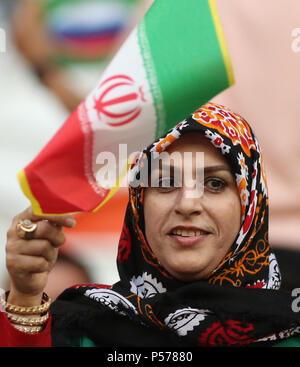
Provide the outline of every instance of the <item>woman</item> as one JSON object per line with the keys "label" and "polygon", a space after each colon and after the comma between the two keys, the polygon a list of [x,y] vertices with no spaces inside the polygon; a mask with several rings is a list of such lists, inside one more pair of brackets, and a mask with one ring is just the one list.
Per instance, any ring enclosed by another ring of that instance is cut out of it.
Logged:
{"label": "woman", "polygon": [[[280,275],[276,259],[268,244],[268,195],[260,148],[251,128],[241,117],[222,106],[208,103],[142,152],[138,161],[131,169],[130,182],[130,196],[119,244],[117,264],[121,281],[112,286],[96,285],[78,285],[66,290],[51,306],[51,316],[41,327],[30,334],[15,330],[22,327],[10,315],[13,327],[3,312],[1,323],[11,344],[37,345],[156,346],[236,346],[281,345],[279,340],[284,339],[299,347],[300,316],[292,310],[293,298],[280,290]],[[40,304],[49,271],[54,266],[57,249],[65,240],[60,227],[73,225],[71,216],[48,218],[51,223],[33,215],[29,209],[16,217],[8,234],[7,253],[7,264],[12,283],[7,302],[14,305],[33,306]],[[19,220],[29,219],[38,224],[25,223],[31,232],[28,240],[22,241]],[[38,312],[46,314],[47,302],[45,295]],[[16,309],[6,303],[10,311]],[[185,153],[191,154],[185,159]]]}

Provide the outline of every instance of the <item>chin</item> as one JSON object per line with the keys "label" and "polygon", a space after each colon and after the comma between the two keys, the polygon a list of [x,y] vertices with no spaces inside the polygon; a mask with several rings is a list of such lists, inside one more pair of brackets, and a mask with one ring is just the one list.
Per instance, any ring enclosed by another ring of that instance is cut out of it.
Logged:
{"label": "chin", "polygon": [[209,273],[205,271],[191,272],[190,270],[187,272],[181,272],[183,271],[177,272],[173,272],[171,273],[176,279],[187,282],[191,282],[206,278],[208,274]]}
{"label": "chin", "polygon": [[205,278],[209,274],[210,270],[209,261],[204,261],[203,256],[196,256],[193,253],[192,256],[177,257],[177,261],[172,264],[168,264],[169,272],[178,279],[186,281],[193,281]]}

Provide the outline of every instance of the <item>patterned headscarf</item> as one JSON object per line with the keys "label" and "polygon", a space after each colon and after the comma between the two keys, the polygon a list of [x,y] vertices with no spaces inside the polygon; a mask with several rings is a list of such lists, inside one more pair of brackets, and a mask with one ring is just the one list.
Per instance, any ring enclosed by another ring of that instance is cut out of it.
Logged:
{"label": "patterned headscarf", "polygon": [[[141,344],[154,329],[158,336],[165,334],[171,345],[195,346],[242,345],[265,343],[273,343],[279,339],[292,336],[300,331],[300,323],[299,316],[291,311],[291,297],[280,290],[280,273],[276,259],[269,245],[268,236],[268,191],[260,146],[251,128],[243,118],[220,105],[208,103],[144,150],[131,168],[131,182],[129,202],[119,243],[117,263],[120,277],[120,281],[111,287],[98,285],[78,286],[66,291],[67,297],[84,298],[98,306],[97,316],[100,320],[105,311],[110,310],[116,315],[130,319],[132,323],[124,332],[128,337],[127,342],[116,341],[116,345],[135,345],[136,340],[130,342],[130,330],[138,325],[142,327],[137,333]],[[146,239],[143,207],[144,199],[144,184],[134,185],[153,152],[162,153],[175,141],[188,132],[200,132],[220,151],[229,164],[235,179],[240,198],[242,218],[240,230],[225,257],[207,278],[191,282],[184,282],[176,279],[164,269],[151,249]],[[91,331],[92,325],[87,329],[94,339],[100,340],[99,332]],[[153,340],[154,345],[163,339],[158,337],[157,341]]]}
{"label": "patterned headscarf", "polygon": [[[144,165],[144,160],[150,160],[150,156],[154,151],[159,154],[165,150],[175,141],[187,132],[200,132],[210,141],[212,145],[222,153],[228,162],[234,174],[240,197],[242,212],[242,223],[239,233],[227,255],[207,280],[212,284],[275,289],[280,288],[280,275],[276,259],[270,248],[268,238],[268,193],[261,152],[258,142],[246,121],[225,107],[209,103],[194,113],[191,117],[175,126],[168,134],[143,151],[137,163],[131,170],[132,182]],[[160,267],[155,257],[147,243],[144,233],[143,203],[143,192],[139,189],[131,189],[131,205],[136,223],[136,229],[146,258]]]}

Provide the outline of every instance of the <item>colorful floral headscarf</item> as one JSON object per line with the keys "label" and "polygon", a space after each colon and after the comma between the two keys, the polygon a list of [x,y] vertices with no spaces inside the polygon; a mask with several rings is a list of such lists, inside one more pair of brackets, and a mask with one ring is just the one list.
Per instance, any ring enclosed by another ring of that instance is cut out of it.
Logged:
{"label": "colorful floral headscarf", "polygon": [[[224,156],[228,162],[235,176],[236,182],[240,196],[242,212],[242,225],[238,235],[229,252],[210,277],[208,281],[213,284],[276,289],[280,287],[280,275],[277,263],[274,255],[271,251],[268,240],[268,193],[261,152],[258,142],[246,121],[225,107],[209,103],[194,113],[191,117],[175,126],[167,135],[143,151],[138,162],[131,172],[132,180],[140,171],[145,159],[150,159],[150,154],[154,152],[160,153],[187,132],[201,132]],[[141,190],[131,189],[131,204],[137,226],[137,232],[144,252],[151,262],[155,262],[155,256],[147,244],[143,230],[143,215],[142,211],[143,201],[143,195]]]}
{"label": "colorful floral headscarf", "polygon": [[[266,343],[273,343],[279,339],[289,337],[300,332],[300,317],[291,310],[291,297],[280,290],[280,273],[276,259],[269,245],[268,236],[268,191],[260,146],[251,128],[243,118],[220,105],[208,103],[197,111],[143,151],[131,169],[131,178],[130,197],[123,228],[119,243],[117,263],[120,277],[120,281],[111,287],[98,285],[78,286],[67,291],[60,298],[66,297],[77,299],[83,298],[98,307],[96,317],[100,321],[110,310],[115,315],[132,321],[124,332],[128,337],[125,343],[115,336],[118,340],[115,345],[133,345],[143,343],[154,330],[157,335],[149,345],[161,345],[162,339],[170,341],[168,345],[196,346],[243,345]],[[153,152],[161,153],[187,132],[200,132],[221,152],[228,162],[235,178],[240,197],[242,212],[242,222],[240,230],[228,253],[217,267],[207,278],[192,282],[183,282],[172,277],[161,265],[147,243],[145,235],[143,206],[144,188],[142,184],[137,187],[133,184]],[[101,337],[91,323],[88,332],[101,344]],[[130,338],[134,329],[139,341]],[[114,325],[106,334],[111,336]]]}

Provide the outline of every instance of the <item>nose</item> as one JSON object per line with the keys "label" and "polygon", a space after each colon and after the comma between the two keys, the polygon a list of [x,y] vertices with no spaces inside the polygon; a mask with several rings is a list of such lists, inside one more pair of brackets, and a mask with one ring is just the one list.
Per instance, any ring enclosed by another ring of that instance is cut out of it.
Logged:
{"label": "nose", "polygon": [[175,206],[175,213],[186,217],[198,215],[202,213],[204,209],[203,204],[203,188],[195,186],[193,188],[185,186],[178,190],[178,195]]}

